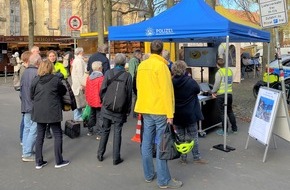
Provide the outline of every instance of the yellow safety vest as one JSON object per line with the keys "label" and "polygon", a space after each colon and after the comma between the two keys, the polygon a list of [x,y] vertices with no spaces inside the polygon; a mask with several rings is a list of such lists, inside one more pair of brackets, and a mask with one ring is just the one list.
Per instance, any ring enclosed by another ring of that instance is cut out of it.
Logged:
{"label": "yellow safety vest", "polygon": [[[218,96],[220,94],[224,94],[225,92],[225,80],[226,72],[226,68],[221,68],[218,70],[218,74],[219,73],[221,77],[221,81],[219,90],[217,92]],[[233,78],[233,74],[231,69],[228,69],[228,86],[227,91],[228,93],[232,93],[232,86]]]}

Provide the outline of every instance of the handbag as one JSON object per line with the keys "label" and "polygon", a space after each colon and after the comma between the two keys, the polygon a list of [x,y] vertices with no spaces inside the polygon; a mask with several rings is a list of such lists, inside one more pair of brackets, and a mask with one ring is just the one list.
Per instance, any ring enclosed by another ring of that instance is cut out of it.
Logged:
{"label": "handbag", "polygon": [[85,107],[87,104],[84,91],[82,90],[80,90],[78,95],[75,95],[75,97],[77,108],[85,108]]}
{"label": "handbag", "polygon": [[167,122],[166,130],[165,128],[163,135],[162,133],[161,139],[159,151],[159,159],[162,160],[171,160],[179,158],[181,154],[182,153],[178,152],[175,146],[175,142],[177,141],[177,137],[174,131],[173,126],[172,124],[168,123]]}

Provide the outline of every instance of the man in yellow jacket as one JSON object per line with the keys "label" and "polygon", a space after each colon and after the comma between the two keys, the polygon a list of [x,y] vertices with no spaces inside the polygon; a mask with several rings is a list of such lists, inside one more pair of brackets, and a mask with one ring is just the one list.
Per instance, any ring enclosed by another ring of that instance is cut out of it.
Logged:
{"label": "man in yellow jacket", "polygon": [[137,86],[137,99],[135,107],[135,112],[142,114],[144,122],[142,144],[141,149],[145,181],[149,183],[153,181],[156,177],[156,174],[154,169],[152,149],[152,142],[154,142],[156,134],[157,140],[157,152],[156,161],[157,183],[160,188],[178,188],[182,186],[182,182],[171,178],[166,160],[159,160],[159,149],[161,136],[165,129],[167,124],[173,122],[174,106],[174,93],[170,71],[168,70],[167,62],[161,55],[163,48],[163,44],[160,40],[156,40],[151,43],[151,54],[149,58],[138,65],[136,84]]}

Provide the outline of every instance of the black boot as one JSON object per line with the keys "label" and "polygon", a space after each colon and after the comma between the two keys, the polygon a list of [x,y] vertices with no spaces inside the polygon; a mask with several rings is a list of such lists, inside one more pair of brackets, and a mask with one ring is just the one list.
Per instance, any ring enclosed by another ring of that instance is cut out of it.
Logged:
{"label": "black boot", "polygon": [[50,126],[48,125],[47,124],[46,133],[46,137],[47,139],[51,139],[52,137],[50,130]]}

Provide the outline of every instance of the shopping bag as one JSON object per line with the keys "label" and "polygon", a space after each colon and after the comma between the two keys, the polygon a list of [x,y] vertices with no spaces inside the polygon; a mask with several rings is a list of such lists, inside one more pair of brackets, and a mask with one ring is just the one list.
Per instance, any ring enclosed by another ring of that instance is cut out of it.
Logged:
{"label": "shopping bag", "polygon": [[175,146],[175,142],[177,141],[177,137],[174,131],[173,126],[173,125],[168,123],[164,132],[161,137],[161,139],[159,151],[159,159],[164,160],[171,160],[179,158],[181,154],[177,150]]}
{"label": "shopping bag", "polygon": [[89,120],[91,112],[91,107],[88,105],[86,105],[82,113],[82,117],[83,121],[85,121]]}

